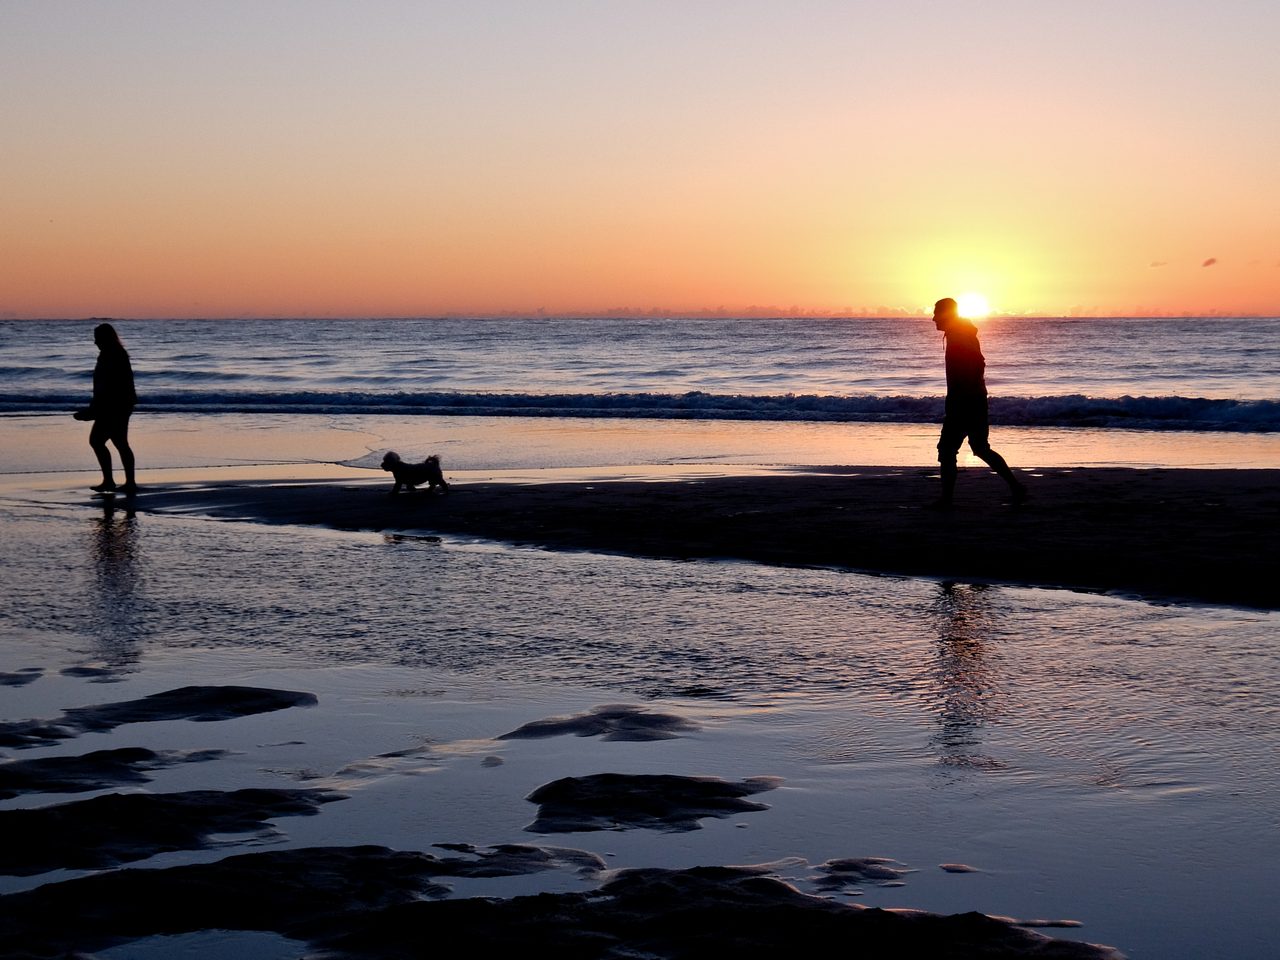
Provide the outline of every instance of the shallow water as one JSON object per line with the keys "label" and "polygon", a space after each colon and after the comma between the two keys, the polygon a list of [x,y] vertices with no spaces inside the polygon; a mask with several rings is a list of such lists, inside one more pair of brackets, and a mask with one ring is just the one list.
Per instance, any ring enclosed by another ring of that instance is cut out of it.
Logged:
{"label": "shallow water", "polygon": [[[630,866],[883,855],[919,868],[903,889],[868,890],[863,903],[1080,919],[1086,927],[1066,934],[1117,945],[1134,957],[1271,956],[1258,920],[1269,907],[1280,853],[1280,658],[1273,643],[1280,616],[1221,608],[1158,606],[1120,598],[725,563],[678,563],[128,514],[78,508],[0,506],[5,545],[0,560],[0,670],[45,666],[47,675],[24,687],[3,689],[7,717],[47,715],[55,708],[121,699],[129,692],[232,677],[321,693],[318,709],[244,720],[235,736],[203,724],[198,745],[236,747],[242,759],[226,762],[247,783],[335,773],[342,764],[429,738],[436,754],[412,776],[382,776],[320,816],[280,822],[291,844],[345,840],[415,848],[441,841],[518,842],[532,810],[519,799],[548,777],[605,770],[784,776],[767,813],[710,822],[696,834],[609,833],[564,838]],[[680,711],[704,725],[696,736],[654,744],[605,744],[570,737],[494,745],[490,738],[542,715],[636,697]],[[173,734],[159,725],[140,725],[116,742],[162,746]],[[157,784],[190,784],[209,774],[198,765],[166,771]],[[79,662],[100,668],[88,677],[59,676],[55,668]],[[982,873],[955,876],[936,869],[941,862],[973,863]],[[484,771],[478,755],[497,751],[507,763]],[[264,744],[304,741],[272,760]],[[544,886],[579,882],[546,876]]]}

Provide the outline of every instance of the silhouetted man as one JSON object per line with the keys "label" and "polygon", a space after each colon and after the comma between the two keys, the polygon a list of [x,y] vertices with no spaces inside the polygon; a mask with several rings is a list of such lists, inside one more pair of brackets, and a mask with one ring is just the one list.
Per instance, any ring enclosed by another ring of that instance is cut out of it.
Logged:
{"label": "silhouetted man", "polygon": [[945,363],[947,386],[945,413],[940,439],[937,446],[943,487],[940,505],[951,506],[957,475],[957,454],[966,435],[972,452],[999,474],[1009,486],[1014,502],[1020,502],[1028,496],[1025,486],[1016,479],[1004,459],[990,447],[987,392],[984,378],[985,360],[980,347],[976,325],[959,316],[956,300],[944,297],[934,305],[934,323],[945,335]]}

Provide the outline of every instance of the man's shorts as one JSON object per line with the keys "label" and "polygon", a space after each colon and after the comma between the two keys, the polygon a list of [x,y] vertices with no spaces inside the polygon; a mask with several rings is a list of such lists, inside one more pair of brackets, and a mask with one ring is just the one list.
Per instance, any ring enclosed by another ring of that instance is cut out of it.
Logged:
{"label": "man's shorts", "polygon": [[989,445],[989,422],[987,398],[985,394],[968,396],[948,396],[940,438],[937,446],[940,462],[954,460],[967,435],[971,448],[976,451],[985,450]]}

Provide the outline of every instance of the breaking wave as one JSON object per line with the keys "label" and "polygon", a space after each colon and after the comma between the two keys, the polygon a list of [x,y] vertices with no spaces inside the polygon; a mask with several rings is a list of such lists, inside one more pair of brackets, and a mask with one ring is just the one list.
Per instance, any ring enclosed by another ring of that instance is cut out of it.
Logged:
{"label": "breaking wave", "polygon": [[[739,395],[704,393],[619,393],[377,392],[346,391],[244,392],[229,390],[146,392],[139,411],[186,413],[479,416],[583,418],[615,418],[930,423],[942,419],[942,397],[859,395]],[[1079,395],[993,398],[989,401],[993,422],[1009,425],[1199,431],[1280,432],[1280,401],[1219,399],[1174,396],[1102,398]],[[84,393],[0,393],[0,413],[66,412],[84,404]]]}

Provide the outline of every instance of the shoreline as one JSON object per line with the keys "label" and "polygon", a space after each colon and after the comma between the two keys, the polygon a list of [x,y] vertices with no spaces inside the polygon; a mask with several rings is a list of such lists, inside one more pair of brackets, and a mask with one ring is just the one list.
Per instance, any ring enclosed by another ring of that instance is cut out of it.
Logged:
{"label": "shoreline", "polygon": [[830,467],[818,472],[664,479],[600,479],[545,482],[458,479],[447,497],[420,492],[388,496],[389,481],[248,482],[233,480],[176,487],[147,487],[135,498],[114,497],[116,508],[358,531],[421,533],[486,539],[526,546],[618,553],[664,559],[738,559],[774,565],[835,567],[867,573],[987,581],[1269,609],[1280,606],[1263,573],[1280,563],[1276,532],[1280,525],[1280,470],[1083,468],[1022,471],[1032,498],[1017,508],[1006,503],[1003,484],[984,469],[962,469],[954,509],[930,509],[938,489],[935,470],[900,467]]}

